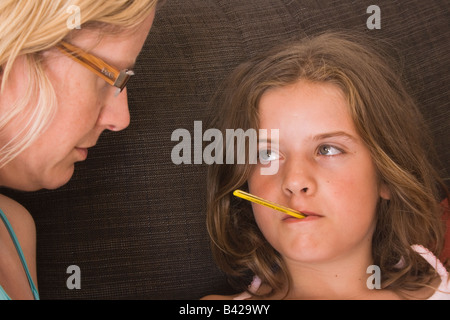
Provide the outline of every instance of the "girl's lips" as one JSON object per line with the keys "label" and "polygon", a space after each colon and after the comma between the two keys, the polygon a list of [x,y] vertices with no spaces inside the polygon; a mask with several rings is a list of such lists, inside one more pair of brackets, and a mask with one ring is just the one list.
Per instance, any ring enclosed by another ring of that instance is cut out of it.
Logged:
{"label": "girl's lips", "polygon": [[307,217],[300,219],[299,219],[289,215],[285,214],[283,218],[282,217],[282,221],[287,222],[298,222],[315,220],[322,217],[322,216],[312,212],[303,211],[299,211],[302,212]]}

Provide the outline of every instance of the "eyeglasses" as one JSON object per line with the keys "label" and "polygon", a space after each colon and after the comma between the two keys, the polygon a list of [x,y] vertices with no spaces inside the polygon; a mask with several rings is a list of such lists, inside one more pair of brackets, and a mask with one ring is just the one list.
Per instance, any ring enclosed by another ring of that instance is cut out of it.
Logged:
{"label": "eyeglasses", "polygon": [[93,55],[88,53],[81,49],[64,41],[62,41],[57,47],[59,50],[94,73],[98,76],[103,79],[109,84],[117,88],[116,96],[121,92],[122,92],[130,78],[134,75],[133,71],[126,69],[120,71],[105,62],[101,59]]}

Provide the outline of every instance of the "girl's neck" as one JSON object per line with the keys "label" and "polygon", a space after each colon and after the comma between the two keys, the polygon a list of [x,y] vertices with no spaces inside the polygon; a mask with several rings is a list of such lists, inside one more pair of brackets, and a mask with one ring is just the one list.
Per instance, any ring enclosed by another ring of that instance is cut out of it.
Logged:
{"label": "girl's neck", "polygon": [[289,292],[284,292],[286,299],[373,299],[386,297],[386,294],[392,295],[394,293],[383,290],[376,289],[369,285],[373,283],[372,279],[378,276],[367,268],[373,264],[370,253],[365,252],[361,254],[348,255],[331,261],[308,263],[285,260],[291,278]]}

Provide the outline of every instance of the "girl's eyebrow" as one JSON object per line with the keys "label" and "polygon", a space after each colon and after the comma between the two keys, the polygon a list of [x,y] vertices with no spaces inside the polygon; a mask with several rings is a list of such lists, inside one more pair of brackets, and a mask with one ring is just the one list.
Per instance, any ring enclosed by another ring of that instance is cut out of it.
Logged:
{"label": "girl's eyebrow", "polygon": [[[323,140],[328,138],[337,137],[342,137],[349,140],[355,142],[359,140],[352,135],[343,131],[333,131],[335,132],[324,133],[313,136],[312,140],[316,141]],[[265,143],[269,144],[272,143],[271,139],[269,138],[259,138],[259,143]]]}
{"label": "girl's eyebrow", "polygon": [[272,144],[272,140],[269,138],[259,138],[258,141],[259,144],[270,144],[268,145]]}
{"label": "girl's eyebrow", "polygon": [[328,138],[337,137],[342,137],[346,139],[353,141],[351,142],[355,142],[359,139],[356,139],[354,136],[343,131],[334,131],[336,132],[332,132],[315,135],[313,138],[314,141],[323,140]]}

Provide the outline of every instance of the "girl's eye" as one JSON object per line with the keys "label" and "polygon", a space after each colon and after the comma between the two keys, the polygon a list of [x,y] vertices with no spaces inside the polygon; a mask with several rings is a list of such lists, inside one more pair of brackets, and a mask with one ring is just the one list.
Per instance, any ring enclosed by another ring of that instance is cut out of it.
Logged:
{"label": "girl's eye", "polygon": [[321,145],[318,149],[318,151],[319,155],[330,156],[341,154],[342,152],[341,150],[337,148],[330,145]]}
{"label": "girl's eye", "polygon": [[266,164],[272,161],[278,160],[280,158],[279,154],[275,151],[271,150],[260,150],[258,155],[261,163]]}

